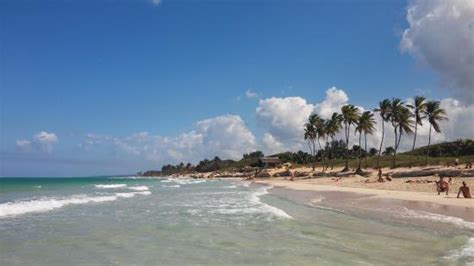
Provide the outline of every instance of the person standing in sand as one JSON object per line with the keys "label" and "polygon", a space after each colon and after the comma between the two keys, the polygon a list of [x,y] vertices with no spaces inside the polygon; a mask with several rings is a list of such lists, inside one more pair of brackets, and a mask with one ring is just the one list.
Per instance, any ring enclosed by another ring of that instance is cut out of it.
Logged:
{"label": "person standing in sand", "polygon": [[465,199],[466,198],[472,198],[471,192],[470,191],[470,187],[468,187],[465,181],[462,182],[463,186],[460,187],[457,195],[457,198],[460,198],[460,194],[462,193]]}

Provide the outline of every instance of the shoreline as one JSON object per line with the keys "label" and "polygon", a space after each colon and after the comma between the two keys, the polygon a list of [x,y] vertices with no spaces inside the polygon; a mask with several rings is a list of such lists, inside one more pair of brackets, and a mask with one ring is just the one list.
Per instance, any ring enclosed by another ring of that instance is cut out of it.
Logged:
{"label": "shoreline", "polygon": [[[428,215],[433,214],[458,218],[468,223],[474,223],[474,200],[461,198],[459,200],[454,193],[448,196],[435,193],[407,191],[380,189],[316,184],[317,179],[298,180],[292,181],[281,179],[261,179],[251,182],[260,185],[269,185],[274,187],[275,193],[287,197],[291,199],[295,199],[303,203],[312,205],[341,208],[347,211],[359,211],[375,213],[379,213],[386,212],[395,215],[401,211],[419,211],[424,212]],[[474,224],[468,225],[469,229],[474,230]]]}

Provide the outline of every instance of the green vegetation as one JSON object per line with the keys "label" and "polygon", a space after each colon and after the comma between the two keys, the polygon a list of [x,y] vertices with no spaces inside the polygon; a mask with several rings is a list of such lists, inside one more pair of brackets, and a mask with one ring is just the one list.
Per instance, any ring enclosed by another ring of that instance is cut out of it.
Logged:
{"label": "green vegetation", "polygon": [[[263,166],[260,160],[265,155],[260,151],[256,151],[248,154],[244,154],[241,160],[221,160],[218,156],[211,160],[206,159],[200,162],[196,165],[182,163],[175,165],[164,165],[161,170],[148,171],[138,175],[146,176],[165,176],[175,174],[188,174],[196,172],[225,171],[240,171],[250,167],[261,167]],[[340,167],[345,166],[346,162],[346,155],[345,142],[342,140],[334,140],[327,144],[323,151],[319,150],[314,157],[310,154],[304,151],[292,152],[287,152],[271,155],[279,158],[284,163],[288,162],[298,166],[305,166],[314,165],[316,167],[327,168],[327,162],[322,159],[324,154],[329,155],[328,159],[331,160],[333,166]],[[444,142],[430,146],[430,157],[428,159],[428,165],[445,165],[449,163],[453,163],[457,157],[462,164],[468,161],[474,162],[474,140],[468,139],[449,142]],[[348,152],[349,156],[348,167],[352,169],[358,168],[361,160],[359,158],[364,159],[364,168],[393,167],[393,160],[394,148],[390,146],[386,148],[379,160],[377,148],[370,148],[368,153],[364,149],[360,149],[358,145],[354,145]],[[397,155],[397,162],[396,167],[423,166],[426,165],[426,158],[418,155],[425,155],[429,146],[425,146],[414,150]]]}

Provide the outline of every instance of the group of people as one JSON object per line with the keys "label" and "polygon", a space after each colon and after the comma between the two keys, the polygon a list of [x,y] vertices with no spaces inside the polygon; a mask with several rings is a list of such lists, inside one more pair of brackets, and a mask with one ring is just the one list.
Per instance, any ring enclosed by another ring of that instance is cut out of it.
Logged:
{"label": "group of people", "polygon": [[[452,178],[451,178],[447,181],[443,178],[445,177],[440,177],[439,181],[436,181],[437,191],[439,195],[445,191],[447,196],[452,185]],[[460,198],[461,194],[465,198],[472,198],[471,192],[470,188],[465,181],[463,181],[461,186],[458,191],[457,198]]]}

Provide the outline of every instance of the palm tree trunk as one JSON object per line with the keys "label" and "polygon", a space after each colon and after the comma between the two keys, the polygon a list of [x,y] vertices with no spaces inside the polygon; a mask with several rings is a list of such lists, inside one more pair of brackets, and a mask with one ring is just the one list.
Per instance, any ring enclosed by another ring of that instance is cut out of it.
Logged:
{"label": "palm tree trunk", "polygon": [[325,171],[324,164],[325,160],[324,156],[324,152],[323,152],[319,137],[318,136],[317,142],[318,140],[318,145],[321,152],[321,156],[322,164],[323,171]]}
{"label": "palm tree trunk", "polygon": [[392,160],[392,168],[395,168],[396,164],[396,160],[397,148],[397,144],[398,134],[396,126],[394,130],[395,139],[394,154]]}
{"label": "palm tree trunk", "polygon": [[362,132],[360,132],[359,135],[359,145],[358,160],[358,167],[356,171],[356,173],[360,173],[361,171],[361,149],[362,151],[361,146],[361,140]]}
{"label": "palm tree trunk", "polygon": [[365,149],[366,154],[365,159],[365,168],[369,167],[368,166],[367,159],[367,152],[368,154],[367,147],[367,135],[364,131],[364,135]]}
{"label": "palm tree trunk", "polygon": [[413,143],[412,149],[412,153],[410,157],[409,164],[409,168],[413,167],[412,166],[412,158],[414,155],[413,153],[415,148],[417,135],[417,125],[419,124],[415,123],[415,129]]}
{"label": "palm tree trunk", "polygon": [[377,160],[377,169],[381,168],[380,167],[379,163],[380,161],[381,153],[383,145],[384,139],[384,121],[382,118],[382,134],[379,150]]}
{"label": "palm tree trunk", "polygon": [[425,164],[428,165],[428,159],[430,152],[430,148],[431,136],[432,126],[430,123],[429,134],[429,140],[427,148],[427,152],[426,157]]}
{"label": "palm tree trunk", "polygon": [[331,170],[333,170],[334,164],[334,157],[333,159],[334,154],[333,150],[332,143],[334,140],[334,139],[335,138],[331,137],[330,149],[331,163]]}
{"label": "palm tree trunk", "polygon": [[344,167],[343,172],[347,171],[349,170],[348,159],[349,161],[348,155],[349,157],[348,143],[349,145],[349,133],[350,135],[348,124],[347,126],[347,122],[345,125],[345,130],[346,144],[346,148],[345,165],[345,169]]}

